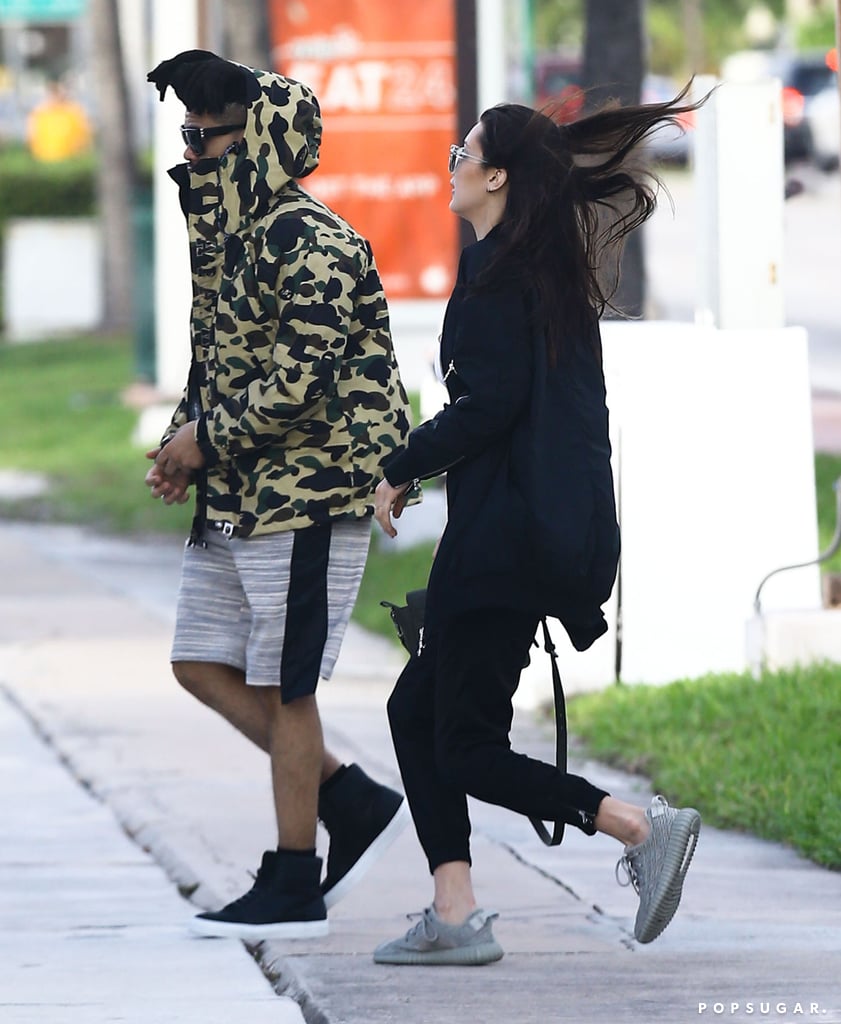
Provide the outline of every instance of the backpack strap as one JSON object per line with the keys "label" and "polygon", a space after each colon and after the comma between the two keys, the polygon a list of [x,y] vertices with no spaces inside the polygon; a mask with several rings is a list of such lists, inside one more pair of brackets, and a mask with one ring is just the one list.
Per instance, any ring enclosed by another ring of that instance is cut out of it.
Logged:
{"label": "backpack strap", "polygon": [[[545,617],[541,621],[544,640],[544,648],[549,655],[551,662],[554,699],[556,765],[560,771],[566,773],[567,767],[567,725],[565,699],[557,659],[557,653],[549,631],[547,621]],[[564,835],[565,825],[563,821],[552,822],[551,834],[542,820],[531,817],[529,819],[538,836],[545,845],[555,846],[560,844]]]}

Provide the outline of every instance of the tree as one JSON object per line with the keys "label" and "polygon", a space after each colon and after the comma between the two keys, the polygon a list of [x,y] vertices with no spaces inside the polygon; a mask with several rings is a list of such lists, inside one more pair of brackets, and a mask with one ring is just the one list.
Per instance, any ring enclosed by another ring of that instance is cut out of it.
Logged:
{"label": "tree", "polygon": [[[617,100],[623,105],[635,105],[640,102],[645,65],[644,0],[587,0],[586,7],[582,82],[587,110],[597,109],[609,100]],[[645,275],[642,231],[638,229],[627,238],[622,255],[618,288],[611,302],[623,314],[636,317],[643,316],[645,299]],[[608,280],[615,275],[615,263],[603,268]]]}
{"label": "tree", "polygon": [[[751,45],[746,30],[746,18],[750,10],[758,6],[757,0],[647,0],[646,25],[648,36],[648,64],[654,72],[675,76],[683,81],[692,71],[717,72],[723,56]],[[585,0],[533,0],[535,41],[540,51],[551,51],[560,48],[578,48],[583,37],[585,9]],[[781,24],[786,20],[787,0],[764,0],[763,4]],[[605,9],[611,9],[615,5],[605,2]]]}
{"label": "tree", "polygon": [[225,57],[254,68],[269,70],[273,68],[268,15],[268,3],[251,0],[223,0],[222,9],[223,32],[225,44]]}
{"label": "tree", "polygon": [[132,317],[132,297],[134,281],[134,252],[132,215],[136,177],[136,163],[131,126],[131,114],[120,38],[117,0],[91,0],[89,11],[92,34],[92,79],[98,83],[99,120],[97,185],[104,249],[104,308],[103,327],[109,330],[128,327]]}
{"label": "tree", "polygon": [[534,35],[538,49],[545,51],[561,48],[580,48],[583,32],[583,0],[538,0],[534,5]]}

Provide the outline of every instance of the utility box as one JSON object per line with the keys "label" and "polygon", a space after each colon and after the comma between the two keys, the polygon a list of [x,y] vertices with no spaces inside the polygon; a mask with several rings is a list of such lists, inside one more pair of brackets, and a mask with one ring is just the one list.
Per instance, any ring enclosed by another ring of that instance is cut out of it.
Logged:
{"label": "utility box", "polygon": [[[807,336],[804,328],[721,330],[686,323],[605,321],[602,326],[614,476],[622,538],[620,580],[604,609],[609,631],[584,653],[575,652],[557,621],[550,621],[567,693],[603,688],[613,682],[660,684],[713,672],[746,671],[745,622],[751,617],[757,585],[771,569],[815,559],[818,546]],[[819,567],[813,565],[772,577],[763,590],[763,609],[769,622],[768,657],[827,653],[825,620],[814,619],[822,604]],[[545,660],[534,652],[517,696],[518,706],[536,705],[551,698],[551,682]],[[812,634],[797,646],[785,630],[791,622],[809,623]]]}
{"label": "utility box", "polygon": [[[698,201],[698,296],[696,319],[700,325],[731,329],[776,329],[785,326],[782,279],[784,186],[782,92],[780,80],[769,78],[759,82],[720,83],[696,116],[695,179]],[[714,78],[703,78],[697,83],[701,94],[716,85]]]}
{"label": "utility box", "polygon": [[92,218],[22,218],[9,220],[5,231],[3,261],[3,289],[6,338],[13,342],[30,341],[58,335],[95,330],[102,322],[104,303],[102,275],[102,245],[98,223]]}

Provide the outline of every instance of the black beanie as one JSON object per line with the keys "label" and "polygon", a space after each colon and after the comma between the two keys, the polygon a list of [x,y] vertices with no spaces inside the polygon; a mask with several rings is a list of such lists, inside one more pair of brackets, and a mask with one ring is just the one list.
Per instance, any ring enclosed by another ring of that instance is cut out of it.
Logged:
{"label": "black beanie", "polygon": [[198,114],[220,115],[228,103],[235,103],[247,106],[259,95],[260,89],[256,78],[247,68],[223,59],[206,50],[187,50],[163,62],[147,75],[147,80],[157,87],[162,102],[167,88],[171,87],[178,98],[189,111]]}

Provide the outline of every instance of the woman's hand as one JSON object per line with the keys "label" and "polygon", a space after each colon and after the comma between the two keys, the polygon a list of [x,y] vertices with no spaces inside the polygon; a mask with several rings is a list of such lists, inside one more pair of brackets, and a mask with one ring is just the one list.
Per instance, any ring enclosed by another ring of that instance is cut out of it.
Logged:
{"label": "woman's hand", "polygon": [[392,523],[391,517],[393,513],[395,519],[399,518],[406,504],[406,493],[409,487],[408,483],[395,487],[390,484],[387,480],[383,479],[375,490],[374,502],[375,508],[375,518],[385,534],[393,539],[398,534]]}

